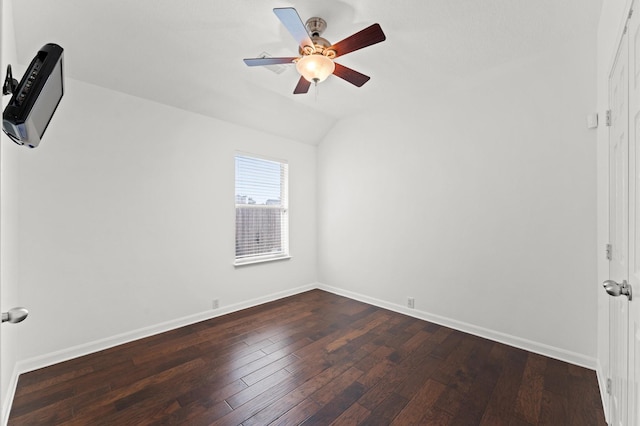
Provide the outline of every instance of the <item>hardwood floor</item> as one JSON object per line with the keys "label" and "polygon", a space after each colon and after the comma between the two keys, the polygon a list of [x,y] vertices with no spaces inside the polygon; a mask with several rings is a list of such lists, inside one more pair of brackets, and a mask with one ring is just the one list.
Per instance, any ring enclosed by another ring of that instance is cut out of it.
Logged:
{"label": "hardwood floor", "polygon": [[9,425],[46,425],[53,424],[108,425],[181,424],[196,425],[330,425],[605,425],[595,372],[318,290],[312,291],[137,341],[21,375],[10,416]]}

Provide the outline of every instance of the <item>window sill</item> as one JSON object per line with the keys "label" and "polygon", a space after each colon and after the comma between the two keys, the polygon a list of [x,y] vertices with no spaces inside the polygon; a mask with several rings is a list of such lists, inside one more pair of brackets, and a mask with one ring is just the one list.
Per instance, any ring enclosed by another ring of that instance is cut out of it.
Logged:
{"label": "window sill", "polygon": [[238,260],[234,262],[234,267],[239,267],[243,266],[269,262],[276,261],[287,260],[291,259],[291,255],[286,255],[282,256],[264,258],[248,259]]}

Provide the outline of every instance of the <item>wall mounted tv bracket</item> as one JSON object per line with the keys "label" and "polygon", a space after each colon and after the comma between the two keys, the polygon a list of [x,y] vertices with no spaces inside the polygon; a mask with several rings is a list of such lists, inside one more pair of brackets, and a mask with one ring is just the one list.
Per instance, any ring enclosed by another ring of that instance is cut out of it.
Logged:
{"label": "wall mounted tv bracket", "polygon": [[[13,95],[16,91],[19,84],[18,80],[13,78],[11,65],[9,64],[7,67],[7,74],[5,80],[3,84],[2,89],[3,96],[8,95]],[[5,132],[10,139],[19,144],[20,142],[11,135],[9,133]]]}
{"label": "wall mounted tv bracket", "polygon": [[13,78],[11,65],[7,65],[7,75],[4,82],[2,89],[3,95],[9,95],[14,94],[16,90],[19,83],[16,79]]}
{"label": "wall mounted tv bracket", "polygon": [[[17,79],[13,78],[11,65],[9,64],[7,67],[7,74],[5,80],[3,84],[2,89],[3,96],[8,95],[12,95],[16,92],[19,82]],[[10,134],[5,132],[10,139],[19,144],[21,143]]]}

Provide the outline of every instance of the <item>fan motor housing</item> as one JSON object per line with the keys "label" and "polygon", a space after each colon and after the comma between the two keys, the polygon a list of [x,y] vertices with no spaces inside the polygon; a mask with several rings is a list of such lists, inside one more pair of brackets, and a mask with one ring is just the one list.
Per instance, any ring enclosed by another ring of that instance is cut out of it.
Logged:
{"label": "fan motor housing", "polygon": [[317,37],[321,35],[327,28],[327,24],[325,20],[321,18],[317,17],[312,17],[307,20],[305,25],[309,33],[313,37]]}
{"label": "fan motor housing", "polygon": [[300,55],[321,54],[330,58],[335,58],[335,51],[328,49],[332,44],[326,39],[319,36],[324,32],[327,27],[327,23],[324,19],[317,17],[312,17],[307,20],[305,26],[309,34],[314,45],[315,50],[308,47],[300,47],[299,50]]}

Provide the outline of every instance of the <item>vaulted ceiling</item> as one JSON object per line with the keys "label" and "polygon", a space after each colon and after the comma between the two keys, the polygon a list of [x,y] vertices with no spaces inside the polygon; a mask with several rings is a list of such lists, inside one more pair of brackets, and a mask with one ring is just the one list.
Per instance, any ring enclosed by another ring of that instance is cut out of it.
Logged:
{"label": "vaulted ceiling", "polygon": [[[565,44],[584,43],[595,46],[595,30],[602,0],[395,0],[309,0],[305,1],[261,0],[13,0],[13,9],[18,62],[26,66],[41,45],[55,41],[65,49],[65,67],[68,77],[204,115],[214,117],[306,143],[318,144],[339,118],[387,108],[391,105],[407,105],[419,108],[423,100],[460,81],[512,61],[538,54]],[[340,63],[372,77],[361,89],[333,76],[305,95],[292,94],[298,79],[295,66],[289,65],[279,74],[263,67],[249,68],[241,60],[265,52],[273,56],[296,56],[297,44],[271,10],[275,7],[295,7],[303,20],[313,16],[323,17],[329,25],[322,36],[335,43],[377,21],[387,36],[386,41],[342,57]],[[592,41],[584,37],[590,33],[594,35]]]}

